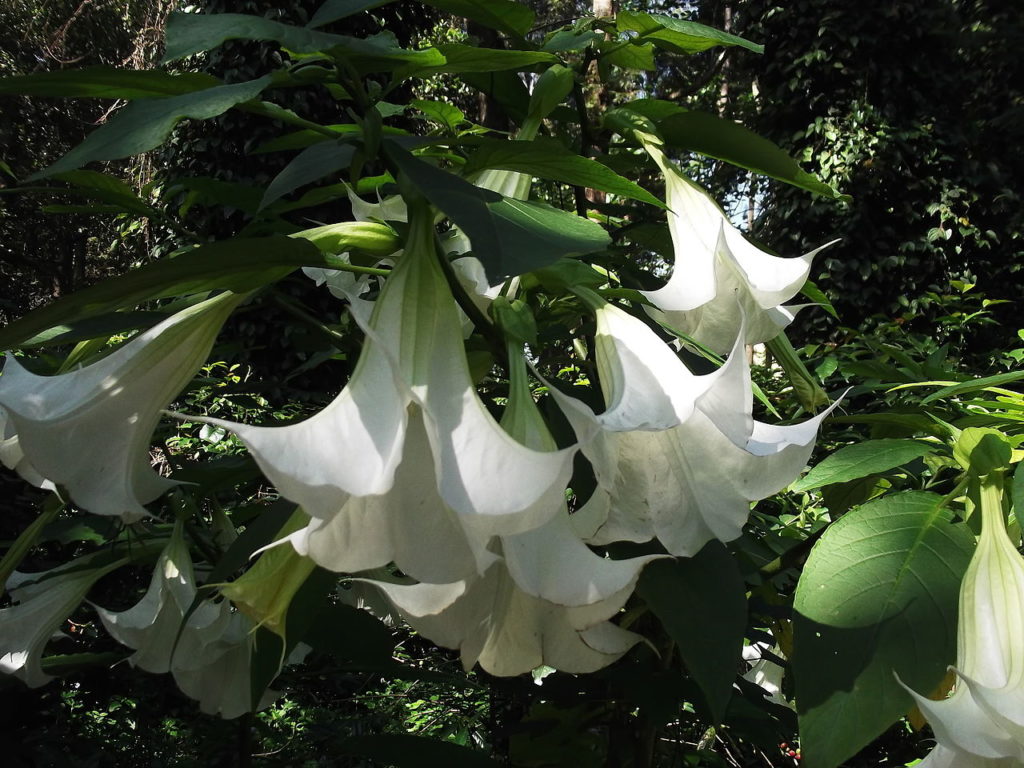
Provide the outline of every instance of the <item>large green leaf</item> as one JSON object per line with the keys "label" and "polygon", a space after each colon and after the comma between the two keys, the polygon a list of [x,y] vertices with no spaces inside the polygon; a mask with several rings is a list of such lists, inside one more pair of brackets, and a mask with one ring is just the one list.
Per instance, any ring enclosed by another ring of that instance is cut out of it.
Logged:
{"label": "large green leaf", "polygon": [[485,72],[468,72],[460,73],[460,79],[478,91],[497,102],[502,108],[513,120],[521,121],[527,117],[531,97],[530,92],[516,73],[511,71],[505,71]]}
{"label": "large green leaf", "polygon": [[583,187],[597,189],[664,208],[664,204],[646,190],[593,159],[583,157],[567,149],[558,140],[541,138],[533,141],[512,141],[489,139],[482,139],[479,147],[470,158],[463,172],[469,174],[488,168],[515,171]]}
{"label": "large green leaf", "polygon": [[965,524],[952,522],[950,512],[941,506],[941,497],[931,493],[911,492],[884,497],[853,510],[832,525],[813,549],[801,575],[795,597],[793,670],[804,760],[808,768],[833,768],[862,749],[911,708],[914,701],[896,680],[894,673],[909,687],[927,694],[939,683],[955,656],[959,587],[975,545],[975,537]]}
{"label": "large green leaf", "polygon": [[[280,279],[300,266],[337,267],[339,262],[305,239],[280,236],[261,238],[239,238],[200,247],[178,257],[158,261],[64,297],[49,305],[34,311],[0,330],[0,349],[10,349],[48,329],[90,316],[104,314],[118,309],[133,307],[143,302],[158,298],[219,289],[243,292]],[[329,236],[339,236],[336,227]]]}
{"label": "large green leaf", "polygon": [[1017,382],[1024,378],[1024,371],[1013,371],[970,380],[946,386],[924,398],[921,402],[924,404],[950,396],[985,390],[994,387],[1001,387],[1006,384]]}
{"label": "large green leaf", "polygon": [[757,53],[763,53],[764,47],[740,37],[698,23],[682,20],[667,16],[620,11],[615,19],[618,30],[636,32],[645,40],[651,41],[672,52],[687,54],[700,52],[716,46],[739,46]]}
{"label": "large green leaf", "polygon": [[338,751],[343,754],[367,758],[382,766],[386,765],[397,768],[496,768],[501,764],[491,759],[486,753],[446,741],[408,734],[380,734],[349,737],[339,745]]}
{"label": "large green leaf", "polygon": [[575,74],[573,70],[560,64],[554,64],[542,73],[534,85],[529,104],[529,116],[535,120],[541,120],[548,117],[572,91],[575,83]]}
{"label": "large green leaf", "polygon": [[148,99],[133,102],[115,114],[103,125],[92,133],[80,144],[51,166],[33,175],[30,179],[45,177],[76,169],[90,162],[118,159],[142,153],[158,147],[168,136],[176,124],[184,119],[210,119],[241,103],[254,98],[272,82],[270,75],[259,79],[231,85],[224,85],[162,99]]}
{"label": "large green leaf", "polygon": [[527,4],[510,0],[419,0],[425,4],[442,11],[469,19],[488,27],[522,38],[533,26],[535,15]]}
{"label": "large green leaf", "polygon": [[200,73],[172,74],[157,70],[128,70],[102,66],[95,66],[81,69],[61,70],[29,74],[0,79],[0,94],[20,94],[38,96],[137,99],[179,95],[220,85],[220,81],[211,75]]}
{"label": "large green leaf", "polygon": [[289,163],[269,184],[259,207],[263,208],[300,187],[336,173],[350,165],[355,151],[354,145],[327,141],[306,148]]}
{"label": "large green leaf", "polygon": [[935,450],[935,446],[911,440],[891,439],[879,439],[866,441],[841,448],[830,455],[817,465],[804,477],[792,486],[793,491],[804,491],[835,483],[841,483],[886,471],[927,455]]}
{"label": "large green leaf", "polygon": [[686,667],[705,695],[714,721],[721,722],[728,704],[742,653],[747,616],[746,591],[744,581],[735,560],[720,542],[712,541],[692,558],[654,561],[645,568],[638,585],[638,592],[659,619],[676,644]]}
{"label": "large green leaf", "polygon": [[[524,36],[533,24],[535,15],[529,7],[513,0],[419,0],[424,4],[445,12],[470,19],[488,27],[520,37]],[[308,26],[312,28],[318,27],[365,10],[376,8],[394,1],[392,0],[327,0],[317,11]]]}
{"label": "large green leaf", "polygon": [[327,0],[317,10],[307,26],[311,28],[316,28],[363,11],[373,9],[390,3],[395,0]]}
{"label": "large green leaf", "polygon": [[418,62],[403,69],[403,73],[414,74],[421,77],[436,73],[454,73],[495,72],[509,70],[527,70],[542,64],[553,64],[558,62],[558,58],[553,54],[539,51],[530,51],[484,48],[456,43],[438,45],[437,49],[444,57],[444,62],[424,65]]}
{"label": "large green leaf", "polygon": [[168,317],[167,313],[139,311],[137,312],[115,312],[68,322],[54,326],[21,343],[22,348],[41,347],[79,342],[97,338],[106,338],[112,335],[153,326]]}
{"label": "large green leaf", "polygon": [[669,116],[658,122],[659,131],[669,145],[713,157],[827,197],[849,201],[849,197],[843,195],[800,168],[797,162],[775,144],[733,121],[704,112],[689,111]]}
{"label": "large green leaf", "polygon": [[260,17],[241,14],[196,14],[175,12],[169,16],[167,25],[165,62],[215,48],[228,40],[236,39],[272,41],[295,53],[306,54],[329,51],[357,58],[362,62],[381,64],[383,68],[404,64],[417,64],[421,66],[432,66],[444,64],[444,57],[436,50],[431,48],[415,51],[401,48],[392,34],[386,32],[365,38],[357,38],[321,32],[304,27],[292,26]]}
{"label": "large green leaf", "polygon": [[410,182],[414,184],[428,200],[443,211],[472,241],[474,254],[482,261],[492,283],[554,263],[559,258],[590,253],[605,249],[611,241],[608,235],[597,223],[546,205],[508,199],[479,187],[414,157],[394,142],[384,143],[388,154]]}

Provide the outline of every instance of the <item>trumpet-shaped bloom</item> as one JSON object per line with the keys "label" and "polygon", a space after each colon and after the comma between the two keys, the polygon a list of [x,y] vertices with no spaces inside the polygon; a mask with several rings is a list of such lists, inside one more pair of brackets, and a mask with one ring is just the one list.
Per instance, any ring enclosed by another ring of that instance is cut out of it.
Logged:
{"label": "trumpet-shaped bloom", "polygon": [[961,586],[959,612],[957,665],[955,669],[958,678],[951,696],[943,701],[933,701],[911,691],[921,711],[932,725],[939,745],[921,766],[978,766],[982,768],[999,768],[1024,764],[1024,599],[1024,559],[1009,539],[1003,517],[1000,485],[984,477],[981,504],[983,519],[980,539]]}
{"label": "trumpet-shaped bloom", "polygon": [[769,700],[776,704],[792,709],[793,705],[786,699],[782,692],[782,687],[786,669],[770,658],[769,653],[778,655],[782,652],[777,646],[770,648],[767,643],[759,642],[749,646],[744,646],[742,655],[744,660],[752,666],[742,677],[760,687],[765,691]]}
{"label": "trumpet-shaped bloom", "polygon": [[131,523],[148,515],[143,505],[159,497],[173,482],[157,474],[149,465],[149,442],[161,413],[204,363],[221,325],[242,297],[225,293],[177,313],[122,345],[104,358],[83,368],[55,376],[38,376],[25,369],[13,356],[8,356],[0,382],[0,405],[8,414],[1,460],[31,482],[44,479],[66,488],[73,502],[93,513],[119,516]]}
{"label": "trumpet-shaped bloom", "polygon": [[207,632],[221,620],[220,611],[211,603],[204,603],[190,616],[187,631],[179,637],[179,629],[196,595],[195,579],[192,562],[179,522],[157,561],[147,591],[140,601],[125,611],[113,612],[96,605],[97,613],[107,631],[115,640],[136,651],[128,659],[129,663],[151,673],[165,673],[170,671],[175,643],[194,644],[196,639],[188,633]]}
{"label": "trumpet-shaped bloom", "polygon": [[729,541],[738,537],[749,515],[750,503],[783,489],[799,474],[808,459],[820,423],[829,411],[795,426],[773,426],[753,420],[753,396],[741,336],[729,358],[719,370],[704,376],[694,376],[671,350],[643,322],[604,302],[596,309],[598,329],[596,353],[607,409],[597,416],[586,405],[564,395],[556,395],[580,438],[584,452],[593,463],[599,486],[589,502],[572,518],[577,531],[592,543],[601,544],[619,540],[642,541],[657,537],[672,555],[693,556],[711,539]]}
{"label": "trumpet-shaped bloom", "polygon": [[[112,612],[97,606],[98,615],[109,634],[120,643],[136,651],[127,659],[132,665],[153,673],[172,673],[179,688],[188,696],[199,701],[201,711],[229,719],[251,711],[250,661],[253,623],[242,614],[232,610],[230,602],[204,600],[189,614],[197,593],[193,564],[179,524],[157,561],[147,592],[137,604],[122,612]],[[268,691],[260,703],[261,707],[270,703],[276,694]]]}
{"label": "trumpet-shaped bloom", "polygon": [[[493,557],[475,543],[494,535],[521,533],[549,521],[562,509],[574,449],[551,452],[533,450],[506,434],[484,407],[476,392],[467,364],[458,310],[435,256],[432,215],[427,210],[412,219],[409,242],[371,311],[367,303],[353,298],[352,311],[368,337],[350,382],[330,405],[309,420],[284,427],[256,427],[211,420],[237,433],[280,492],[317,520],[302,543],[295,537],[296,548],[330,569],[350,572],[382,565],[393,559],[419,578],[430,580],[484,570]],[[471,523],[483,538],[454,534]],[[424,552],[423,541],[437,542],[438,551]]]}
{"label": "trumpet-shaped bloom", "polygon": [[[573,531],[564,503],[558,515],[535,529],[517,534],[500,536],[490,542],[497,556],[485,570],[453,583],[427,583],[416,585],[377,583],[407,621],[420,633],[443,646],[459,649],[466,669],[479,662],[484,669],[495,675],[517,675],[543,665],[571,672],[594,671],[616,660],[640,639],[606,620],[619,611],[632,592],[642,567],[656,555],[617,561],[601,557],[589,549]],[[520,352],[510,345],[511,376],[509,403],[502,424],[521,444],[553,453],[556,447],[527,386],[525,365]],[[487,542],[486,536],[469,525],[468,535]]]}
{"label": "trumpet-shaped bloom", "polygon": [[753,344],[771,339],[792,320],[792,312],[779,306],[793,297],[806,281],[812,260],[821,247],[799,258],[780,258],[765,252],[748,241],[707,193],[683,174],[655,144],[647,142],[647,149],[662,170],[666,181],[666,202],[669,207],[669,227],[675,254],[675,268],[665,287],[643,294],[661,311],[652,311],[655,317],[721,354],[728,352],[740,331],[741,317],[745,318],[744,342]]}
{"label": "trumpet-shaped bloom", "polygon": [[419,584],[415,585],[377,584],[415,630],[439,645],[459,649],[464,667],[468,670],[479,662],[483,669],[497,676],[510,676],[524,673],[543,665],[574,673],[592,672],[614,662],[642,638],[606,620],[620,610],[632,591],[632,584],[607,599],[584,606],[570,607],[534,597],[521,590],[501,562],[496,562],[480,577],[451,584]]}
{"label": "trumpet-shaped bloom", "polygon": [[29,687],[40,687],[53,678],[42,670],[41,659],[46,645],[58,628],[84,599],[88,591],[99,578],[126,563],[121,560],[98,568],[78,568],[78,562],[42,574],[22,575],[21,582],[32,577],[32,582],[11,589],[11,596],[15,604],[0,610],[0,672],[20,677]]}

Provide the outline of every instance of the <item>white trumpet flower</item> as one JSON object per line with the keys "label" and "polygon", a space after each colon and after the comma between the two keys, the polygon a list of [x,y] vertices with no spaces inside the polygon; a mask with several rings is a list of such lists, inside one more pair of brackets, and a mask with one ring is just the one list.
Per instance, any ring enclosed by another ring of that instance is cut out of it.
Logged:
{"label": "white trumpet flower", "polygon": [[749,516],[750,503],[783,489],[801,472],[810,454],[819,424],[831,409],[796,426],[772,426],[752,419],[753,394],[741,336],[725,364],[713,373],[696,377],[645,323],[594,297],[597,320],[596,356],[607,408],[598,416],[578,400],[555,393],[581,441],[582,449],[594,466],[599,485],[589,502],[572,518],[577,531],[590,543],[603,544],[618,540],[645,541],[655,537],[675,556],[693,556],[712,538],[728,542],[738,537]]}
{"label": "white trumpet flower", "polygon": [[206,359],[221,325],[243,297],[227,292],[180,311],[125,343],[107,356],[80,369],[54,376],[39,376],[28,371],[9,354],[0,381],[0,404],[7,417],[0,459],[32,483],[45,480],[65,488],[76,505],[96,514],[120,516],[127,522],[135,522],[148,514],[144,506],[174,484],[150,468],[148,445],[162,411],[187,384]]}
{"label": "white trumpet flower", "polygon": [[938,745],[920,765],[929,768],[1007,768],[1024,764],[1024,593],[1024,559],[1009,538],[1003,517],[1001,480],[990,476],[982,479],[982,529],[978,545],[963,580],[960,592],[956,681],[952,695],[942,701],[933,701],[910,690],[921,711],[933,727]]}
{"label": "white trumpet flower", "polygon": [[[490,543],[500,555],[483,571],[456,582],[403,585],[376,582],[402,615],[420,633],[441,645],[459,649],[467,671],[479,662],[486,671],[496,675],[523,674],[542,665],[569,672],[591,672],[615,661],[641,638],[605,620],[618,612],[633,590],[642,568],[657,555],[617,561],[601,557],[592,551],[574,534],[564,502],[558,516],[531,531],[498,537]],[[511,368],[509,403],[502,425],[521,443],[542,451],[555,452],[555,445],[527,386],[525,365],[520,351],[509,345]]]}
{"label": "white trumpet flower", "polygon": [[41,661],[45,646],[60,626],[83,600],[93,584],[106,574],[125,564],[127,560],[118,560],[110,564],[93,568],[82,568],[77,562],[40,574],[15,574],[22,586],[12,586],[10,592],[14,605],[0,610],[0,672],[18,677],[31,687],[40,687],[54,678],[43,671]]}
{"label": "white trumpet flower", "polygon": [[[331,570],[352,572],[386,564],[391,558],[422,579],[484,571],[493,557],[471,542],[485,540],[445,534],[470,524],[485,537],[526,532],[552,519],[561,509],[575,449],[547,452],[530,449],[507,435],[488,412],[478,396],[468,368],[457,307],[434,253],[433,216],[426,210],[412,217],[408,244],[370,313],[367,303],[353,298],[353,314],[368,333],[364,348],[348,386],[323,411],[302,423],[281,427],[255,427],[209,419],[236,433],[283,496],[300,505],[316,522],[296,548]],[[440,548],[426,557],[423,552],[424,535]],[[448,573],[427,572],[426,568],[451,569]]]}
{"label": "white trumpet flower", "polygon": [[619,611],[632,592],[632,584],[605,600],[583,606],[569,607],[531,596],[519,589],[503,564],[497,561],[480,577],[451,584],[419,584],[415,585],[377,584],[413,628],[428,639],[442,646],[459,649],[464,667],[469,670],[478,662],[485,671],[498,676],[511,676],[524,673],[543,665],[571,673],[592,672],[614,662],[642,639],[606,620]]}
{"label": "white trumpet flower", "polygon": [[[128,659],[129,663],[151,673],[172,673],[179,688],[188,696],[199,701],[201,711],[230,719],[251,711],[250,663],[253,622],[232,609],[230,602],[204,600],[189,614],[197,593],[193,564],[179,523],[157,562],[147,592],[139,602],[125,611],[114,612],[95,606],[106,631],[117,641],[136,651]],[[260,703],[260,707],[268,705],[277,694],[268,691]]]}
{"label": "white trumpet flower", "polygon": [[671,277],[663,288],[643,294],[658,310],[651,310],[652,316],[720,354],[728,352],[739,334],[741,322],[745,322],[744,342],[750,345],[774,338],[793,318],[793,309],[779,306],[797,294],[807,279],[813,258],[825,245],[798,258],[782,258],[771,255],[749,242],[710,196],[682,173],[653,141],[647,140],[644,145],[665,176],[669,227],[675,255],[675,263]]}

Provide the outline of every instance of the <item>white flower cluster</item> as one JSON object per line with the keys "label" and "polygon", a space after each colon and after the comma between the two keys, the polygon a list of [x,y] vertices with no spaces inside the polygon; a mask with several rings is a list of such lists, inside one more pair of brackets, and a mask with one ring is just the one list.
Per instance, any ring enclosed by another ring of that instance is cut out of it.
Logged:
{"label": "white flower cluster", "polygon": [[[744,345],[769,338],[780,328],[778,305],[799,291],[811,259],[780,260],[747,243],[710,199],[659,155],[666,176],[676,265],[668,286],[647,296],[668,323],[717,350],[731,352],[726,363],[714,373],[696,376],[646,323],[580,287],[578,294],[598,322],[595,354],[606,408],[601,412],[551,388],[577,435],[576,444],[558,450],[529,390],[525,350],[510,344],[510,397],[500,424],[480,399],[467,362],[462,315],[436,256],[435,213],[428,207],[407,212],[396,200],[357,209],[362,217],[409,218],[407,239],[375,302],[363,300],[365,283],[326,272],[311,275],[345,298],[366,337],[354,374],[335,400],[306,421],[279,428],[206,420],[239,436],[279,494],[297,505],[309,519],[279,543],[332,572],[356,574],[392,564],[416,583],[374,582],[397,612],[423,635],[496,675],[515,675],[543,666],[570,672],[596,671],[621,656],[641,639],[612,621],[630,597],[643,566],[657,555],[614,561],[588,546],[658,539],[670,555],[692,556],[713,539],[729,541],[739,536],[754,501],[781,490],[794,479],[806,463],[823,414],[796,426],[772,426],[753,419],[751,385]],[[226,293],[178,313],[89,366],[56,377],[36,377],[10,357],[0,383],[0,414],[6,414],[0,458],[30,481],[62,487],[76,504],[92,512],[137,521],[168,483],[149,468],[147,449],[157,418],[205,360],[218,329],[240,298]],[[136,650],[131,662],[152,672],[172,671],[181,687],[211,711],[231,716],[248,707],[248,685],[213,696],[211,668],[223,677],[248,665],[248,620],[223,601],[186,614],[197,593],[191,562],[178,530],[159,559],[149,591],[139,604],[122,614],[101,611],[102,622],[117,639]],[[90,584],[78,579],[63,589],[13,595],[19,604],[0,612],[0,648],[5,669],[39,685],[38,658],[49,632],[84,596]],[[565,493],[579,452],[593,465],[598,487],[583,509],[569,515]],[[483,305],[494,296],[471,257],[461,258],[461,278]],[[522,194],[522,179],[494,173],[484,183]],[[9,630],[14,622],[46,627],[43,635]]]}

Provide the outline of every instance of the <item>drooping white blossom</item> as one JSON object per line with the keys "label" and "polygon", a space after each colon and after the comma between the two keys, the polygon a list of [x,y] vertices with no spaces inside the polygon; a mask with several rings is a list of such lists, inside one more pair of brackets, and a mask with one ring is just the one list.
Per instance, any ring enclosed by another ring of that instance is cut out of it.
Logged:
{"label": "drooping white blossom", "polygon": [[41,687],[54,677],[44,672],[41,665],[42,655],[47,644],[61,625],[82,602],[90,588],[104,575],[125,564],[126,560],[118,560],[92,569],[76,562],[40,574],[14,574],[8,584],[14,604],[0,610],[0,672],[18,677],[31,687]]}
{"label": "drooping white blossom", "polygon": [[150,465],[149,443],[162,411],[187,384],[206,359],[221,325],[242,297],[227,292],[182,310],[122,345],[107,356],[80,369],[53,376],[39,376],[28,371],[14,356],[8,355],[0,381],[0,408],[7,412],[1,460],[31,482],[47,481],[65,488],[76,505],[96,514],[118,516],[130,523],[147,516],[144,504],[152,501],[174,483],[156,473]]}
{"label": "drooping white blossom", "polygon": [[638,134],[648,152],[662,170],[666,184],[666,203],[669,207],[668,220],[675,258],[672,274],[664,287],[643,294],[658,309],[649,311],[655,318],[676,330],[690,336],[716,353],[724,354],[731,349],[744,323],[744,342],[750,344],[770,340],[792,320],[794,309],[780,306],[795,296],[806,282],[813,258],[824,246],[797,258],[781,258],[770,254],[749,242],[710,196],[689,178],[668,158],[657,140],[647,134]]}
{"label": "drooping white blossom", "polygon": [[[368,335],[354,373],[338,397],[321,412],[306,421],[283,427],[255,427],[210,419],[236,433],[283,496],[299,504],[315,521],[292,539],[298,551],[331,570],[353,572],[394,562],[421,580],[450,581],[469,572],[483,572],[494,557],[484,546],[488,537],[526,532],[552,519],[562,508],[574,450],[536,451],[516,441],[501,428],[481,402],[469,372],[458,309],[435,257],[432,213],[413,216],[408,244],[374,305],[352,298],[352,312]],[[472,537],[459,533],[469,526],[480,533]],[[437,548],[424,550],[425,540]]]}
{"label": "drooping white blossom", "polygon": [[920,709],[934,730],[938,745],[920,765],[930,768],[952,767],[1007,768],[1024,764],[1024,590],[1024,559],[1008,536],[1002,510],[1001,489],[983,480],[982,499],[982,529],[977,548],[965,574],[960,591],[956,680],[952,694],[943,701],[933,701],[910,690]]}
{"label": "drooping white blossom", "polygon": [[577,529],[590,543],[601,544],[618,540],[645,541],[657,537],[672,555],[693,556],[710,540],[730,541],[738,537],[749,516],[750,503],[768,496],[787,486],[802,470],[810,454],[819,424],[829,411],[795,426],[773,426],[755,420],[752,415],[753,394],[741,337],[725,364],[710,374],[696,377],[645,323],[594,297],[597,320],[596,356],[607,409],[598,416],[579,400],[555,394],[580,437],[583,451],[593,464],[599,485],[589,502],[572,518]]}
{"label": "drooping white blossom", "polygon": [[[195,609],[191,609],[198,593],[193,564],[179,524],[157,561],[147,592],[140,601],[126,611],[114,612],[97,606],[97,612],[107,632],[120,643],[136,651],[128,659],[129,663],[151,673],[172,673],[179,688],[188,696],[199,701],[201,711],[230,719],[252,710],[250,665],[253,621],[233,609],[229,601],[202,600]],[[268,691],[261,700],[260,707],[270,703],[277,694]]]}

